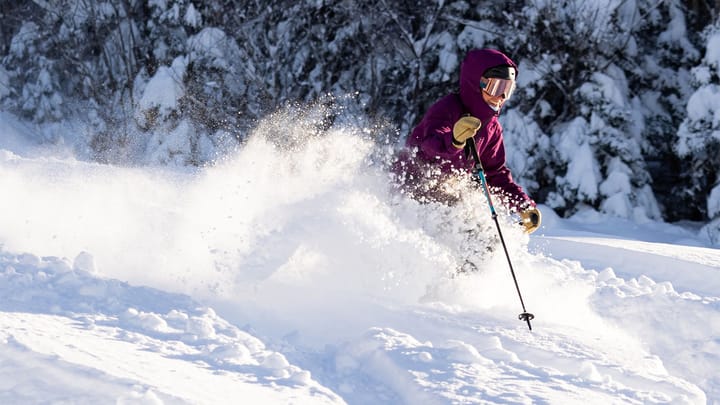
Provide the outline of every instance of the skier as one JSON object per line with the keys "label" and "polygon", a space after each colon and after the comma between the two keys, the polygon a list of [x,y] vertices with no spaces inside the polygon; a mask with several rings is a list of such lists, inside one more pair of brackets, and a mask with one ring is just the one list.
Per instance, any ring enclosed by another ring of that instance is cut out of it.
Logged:
{"label": "skier", "polygon": [[420,201],[438,201],[451,202],[452,196],[445,191],[448,183],[458,171],[471,171],[475,163],[466,146],[469,141],[475,143],[489,185],[502,190],[506,205],[520,215],[525,232],[532,233],[540,227],[541,215],[535,203],[512,178],[510,170],[506,167],[502,128],[497,117],[503,105],[511,96],[516,87],[517,65],[503,53],[490,49],[474,49],[467,54],[460,68],[460,91],[443,97],[432,105],[407,139],[406,147],[394,165],[394,172],[400,175],[400,187]]}

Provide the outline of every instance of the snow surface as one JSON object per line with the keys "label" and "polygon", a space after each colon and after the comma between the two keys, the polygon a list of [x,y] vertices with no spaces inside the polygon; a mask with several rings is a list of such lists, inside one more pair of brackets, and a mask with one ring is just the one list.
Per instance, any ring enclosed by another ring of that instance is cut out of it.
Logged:
{"label": "snow surface", "polygon": [[[393,192],[378,160],[378,147],[350,127],[312,134],[286,116],[264,122],[243,146],[215,165],[199,169],[154,166],[124,167],[85,162],[40,146],[33,130],[2,114],[0,122],[0,403],[252,404],[448,404],[453,403],[720,404],[720,250],[709,247],[690,223],[682,226],[646,220],[637,223],[587,211],[563,220],[543,206],[544,227],[528,238],[502,213],[502,227],[527,309],[535,315],[532,331],[516,317],[522,310],[504,255],[497,245],[494,226],[481,196],[469,190],[457,206],[420,205]],[[474,260],[479,271],[467,275],[454,272],[465,260]],[[277,138],[279,128],[295,128],[293,139]],[[75,145],[74,133],[58,134],[64,145]]]}

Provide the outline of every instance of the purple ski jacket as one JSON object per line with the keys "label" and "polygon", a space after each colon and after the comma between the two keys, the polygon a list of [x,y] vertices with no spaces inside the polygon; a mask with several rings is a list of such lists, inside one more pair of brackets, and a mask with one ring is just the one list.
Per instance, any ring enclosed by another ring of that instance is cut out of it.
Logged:
{"label": "purple ski jacket", "polygon": [[443,97],[432,105],[407,139],[406,145],[414,154],[401,155],[402,167],[411,173],[405,176],[406,181],[422,181],[422,172],[419,167],[435,166],[443,174],[450,174],[454,169],[472,171],[474,163],[472,156],[467,156],[464,150],[453,147],[453,126],[463,115],[471,115],[481,120],[482,126],[474,138],[489,186],[500,188],[508,197],[507,205],[515,209],[521,210],[536,204],[513,179],[510,171],[506,166],[506,158],[501,125],[498,120],[498,112],[494,111],[483,99],[480,86],[480,77],[489,68],[501,65],[509,65],[517,68],[516,64],[501,52],[489,49],[477,49],[469,52],[460,67],[460,91]]}

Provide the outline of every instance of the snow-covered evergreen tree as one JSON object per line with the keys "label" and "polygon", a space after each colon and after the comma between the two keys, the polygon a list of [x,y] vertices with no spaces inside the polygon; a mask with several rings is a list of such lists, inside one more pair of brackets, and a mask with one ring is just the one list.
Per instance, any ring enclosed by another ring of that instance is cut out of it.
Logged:
{"label": "snow-covered evergreen tree", "polygon": [[44,40],[42,31],[39,25],[32,21],[27,21],[22,24],[17,32],[11,39],[8,53],[3,60],[5,68],[4,81],[8,87],[4,92],[7,96],[5,100],[6,106],[22,113],[24,116],[39,122],[61,119],[63,115],[62,110],[63,98],[60,92],[60,80],[57,76],[59,72],[56,68],[57,61],[47,56],[48,42]]}
{"label": "snow-covered evergreen tree", "polygon": [[529,170],[536,175],[536,192],[546,203],[567,215],[584,206],[631,218],[659,218],[661,214],[650,186],[651,180],[644,158],[643,138],[644,120],[638,109],[641,103],[631,91],[628,76],[638,65],[632,62],[638,55],[633,31],[628,29],[639,19],[641,4],[620,2],[600,3],[577,1],[565,2],[564,7],[558,7],[555,2],[531,2],[515,14],[524,24],[518,27],[518,32],[504,36],[506,47],[517,46],[520,64],[519,89],[521,100],[517,107],[550,136],[550,141],[535,150],[535,166]]}
{"label": "snow-covered evergreen tree", "polygon": [[[684,168],[684,160],[701,161],[692,139],[707,123],[689,114],[683,132],[677,130],[692,105],[713,87],[712,62],[701,62],[699,30],[717,15],[717,6],[709,1],[651,0],[589,2],[580,0],[556,1],[391,1],[387,0],[234,2],[229,0],[162,0],[110,2],[94,0],[61,0],[49,2],[5,2],[0,7],[3,24],[0,28],[0,106],[38,122],[78,118],[88,124],[88,142],[98,160],[199,164],[213,158],[213,150],[249,133],[260,118],[289,103],[325,102],[342,105],[342,119],[355,116],[362,125],[378,121],[395,127],[394,135],[402,140],[432,102],[457,88],[458,66],[467,51],[476,47],[499,48],[519,63],[519,89],[501,116],[505,127],[508,162],[519,180],[535,198],[568,216],[585,206],[632,218],[701,219],[717,210],[710,177],[718,170],[711,165],[702,166],[706,179],[695,179]],[[170,82],[174,91],[158,94],[159,84]],[[706,83],[701,83],[704,72],[710,72]],[[705,196],[700,200],[693,186]]]}
{"label": "snow-covered evergreen tree", "polygon": [[695,67],[692,72],[696,89],[687,103],[687,117],[680,126],[678,132],[678,140],[675,146],[678,156],[685,162],[683,169],[685,182],[680,190],[712,221],[703,229],[714,243],[720,244],[720,175],[720,158],[720,88],[720,23],[716,22],[705,31],[706,44],[705,54],[701,64]]}

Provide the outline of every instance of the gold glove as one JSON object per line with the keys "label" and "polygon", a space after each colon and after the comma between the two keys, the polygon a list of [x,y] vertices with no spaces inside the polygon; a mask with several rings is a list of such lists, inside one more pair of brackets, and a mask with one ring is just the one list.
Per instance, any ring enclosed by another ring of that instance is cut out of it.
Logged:
{"label": "gold glove", "polygon": [[521,219],[522,219],[521,224],[525,229],[524,231],[529,234],[535,231],[540,227],[541,221],[541,215],[540,211],[536,208],[530,208],[520,213]]}
{"label": "gold glove", "polygon": [[479,119],[472,116],[464,116],[455,123],[453,129],[453,144],[456,148],[461,149],[465,146],[467,139],[472,138],[481,127],[482,123]]}

